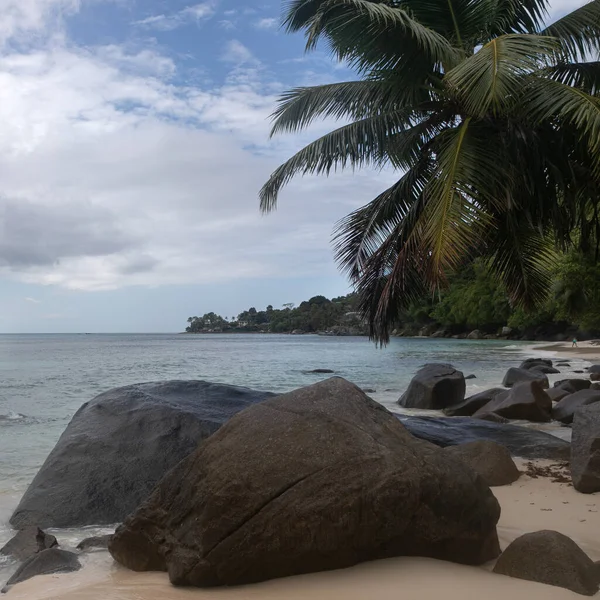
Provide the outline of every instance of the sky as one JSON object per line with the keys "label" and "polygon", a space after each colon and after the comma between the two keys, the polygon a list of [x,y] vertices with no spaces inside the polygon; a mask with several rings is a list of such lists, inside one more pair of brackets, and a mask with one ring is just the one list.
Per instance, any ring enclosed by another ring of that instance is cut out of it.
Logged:
{"label": "sky", "polygon": [[[333,125],[321,122],[302,135],[269,137],[270,121],[278,96],[288,88],[351,79],[354,75],[321,50],[305,54],[303,37],[280,31],[281,1],[259,0],[0,0],[0,333],[103,332],[175,332],[185,328],[187,317],[212,311],[231,317],[250,307],[279,306],[321,294],[330,297],[348,293],[350,285],[334,264],[330,240],[335,222],[379,193],[393,181],[393,173],[367,170],[324,178],[297,178],[282,192],[276,213],[260,215],[257,192],[275,168],[301,146]],[[581,0],[553,0],[550,19],[582,4]]]}

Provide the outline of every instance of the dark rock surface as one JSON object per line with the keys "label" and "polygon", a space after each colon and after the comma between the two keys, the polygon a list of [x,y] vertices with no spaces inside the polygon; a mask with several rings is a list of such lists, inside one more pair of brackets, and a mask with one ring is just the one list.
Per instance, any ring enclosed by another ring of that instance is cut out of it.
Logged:
{"label": "dark rock surface", "polygon": [[529,370],[537,372],[544,374],[558,374],[561,372],[558,369],[544,365],[538,365],[536,366],[529,369]]}
{"label": "dark rock surface", "polygon": [[592,596],[598,591],[598,583],[596,569],[594,563],[573,540],[558,532],[545,530],[526,534],[516,539],[508,546],[495,565],[494,572],[512,577],[564,588],[583,595]]}
{"label": "dark rock surface", "polygon": [[508,370],[503,380],[502,385],[509,388],[519,383],[531,381],[540,381],[543,388],[548,388],[549,386],[548,380],[545,374],[532,370],[521,369],[512,367]]}
{"label": "dark rock surface", "polygon": [[108,548],[117,561],[134,570],[167,570],[174,585],[214,586],[243,584],[291,575],[347,567],[362,561],[400,555],[426,556],[468,564],[480,564],[500,554],[495,526],[499,516],[499,504],[480,476],[454,457],[411,436],[392,414],[366,396],[358,387],[338,377],[294,391],[254,406],[236,416],[165,477],[145,503],[118,528]]}
{"label": "dark rock surface", "polygon": [[470,416],[494,399],[497,395],[506,391],[504,388],[492,388],[469,397],[459,404],[448,408],[444,409],[444,413],[448,416]]}
{"label": "dark rock surface", "polygon": [[586,370],[590,373],[595,373],[600,374],[600,365],[592,365]]}
{"label": "dark rock surface", "polygon": [[581,407],[600,402],[600,391],[587,389],[576,392],[567,396],[558,402],[552,411],[552,418],[566,424],[572,423],[575,412]]}
{"label": "dark rock surface", "polygon": [[463,373],[455,369],[452,365],[444,364],[427,364],[417,372],[411,381],[408,388],[399,400],[399,404],[407,408],[433,409],[440,410],[459,404],[465,399],[466,384]]}
{"label": "dark rock surface", "polygon": [[553,367],[553,362],[551,359],[539,358],[529,358],[522,362],[519,368],[528,370],[533,368],[540,367]]}
{"label": "dark rock surface", "polygon": [[464,462],[481,476],[487,485],[491,487],[508,485],[519,479],[520,473],[510,454],[509,450],[503,445],[490,441],[478,441],[449,447],[445,450]]}
{"label": "dark rock surface", "polygon": [[31,525],[43,527],[67,527],[118,523],[134,510],[148,495],[163,475],[193,451],[201,441],[213,433],[225,422],[240,410],[273,395],[245,388],[198,381],[166,381],[166,382],[138,384],[112,390],[98,396],[79,409],[29,487],[11,518],[10,523],[18,529]]}
{"label": "dark rock surface", "polygon": [[566,380],[561,380],[554,383],[554,387],[559,388],[566,389],[572,393],[590,388],[591,381],[583,379],[564,379]]}
{"label": "dark rock surface", "polygon": [[497,395],[492,401],[476,412],[473,416],[477,418],[486,413],[493,413],[508,419],[520,419],[535,422],[546,422],[551,421],[552,401],[542,387],[539,381],[534,380],[517,384],[511,389]]}
{"label": "dark rock surface", "polygon": [[96,549],[107,549],[109,542],[112,537],[112,534],[101,536],[96,536],[84,539],[77,545],[77,549],[83,551],[91,550]]}
{"label": "dark rock surface", "polygon": [[323,374],[330,374],[334,373],[334,371],[330,369],[322,368],[318,368],[310,371],[309,370],[310,373]]}
{"label": "dark rock surface", "polygon": [[574,486],[577,491],[584,493],[592,493],[600,491],[600,402],[581,408],[576,411],[572,429],[571,458],[571,474]]}
{"label": "dark rock surface", "polygon": [[46,533],[37,527],[33,526],[20,531],[8,542],[0,550],[0,555],[11,556],[20,561],[23,561],[38,552],[58,546],[58,542],[54,536]]}
{"label": "dark rock surface", "polygon": [[568,389],[559,387],[554,387],[546,390],[547,395],[549,396],[552,401],[557,402],[575,392]]}
{"label": "dark rock surface", "polygon": [[7,582],[6,587],[1,591],[6,592],[12,586],[16,584],[27,580],[38,575],[43,575],[72,572],[79,570],[81,566],[76,554],[63,550],[52,548],[33,555],[23,562]]}
{"label": "dark rock surface", "polygon": [[600,390],[600,382],[596,382],[591,384],[590,389],[595,390]]}
{"label": "dark rock surface", "polygon": [[396,415],[409,431],[417,437],[442,447],[456,445],[481,440],[491,440],[503,445],[508,448],[512,456],[527,458],[541,458],[567,460],[570,455],[570,444],[566,441],[549,434],[524,427],[510,424],[499,424],[466,417],[445,418],[441,417],[416,417],[400,415]]}

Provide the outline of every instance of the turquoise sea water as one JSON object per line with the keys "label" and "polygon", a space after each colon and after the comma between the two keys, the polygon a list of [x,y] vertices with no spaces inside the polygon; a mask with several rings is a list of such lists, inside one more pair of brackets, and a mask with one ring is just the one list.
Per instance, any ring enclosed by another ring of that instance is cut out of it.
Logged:
{"label": "turquoise sea water", "polygon": [[[388,347],[379,350],[365,338],[273,335],[0,335],[0,547],[11,536],[7,521],[23,492],[79,406],[96,395],[111,388],[138,382],[172,379],[202,379],[283,393],[330,376],[307,372],[316,368],[327,368],[363,387],[374,390],[370,395],[392,410],[399,410],[396,402],[417,369],[427,362],[448,362],[477,378],[468,382],[468,393],[499,384],[507,368],[517,365],[527,350],[527,343],[430,339],[393,339]],[[68,532],[75,541],[82,532]],[[0,561],[0,582],[5,574]]]}

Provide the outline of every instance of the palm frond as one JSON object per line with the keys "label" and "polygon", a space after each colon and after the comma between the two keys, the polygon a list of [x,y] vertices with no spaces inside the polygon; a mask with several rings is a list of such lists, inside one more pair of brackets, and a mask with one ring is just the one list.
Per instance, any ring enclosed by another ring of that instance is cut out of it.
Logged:
{"label": "palm frond", "polygon": [[561,63],[547,69],[548,76],[552,79],[570,87],[578,88],[591,95],[598,95],[600,88],[600,61],[589,61],[591,62],[571,63]]}
{"label": "palm frond", "polygon": [[490,34],[494,36],[512,33],[525,34],[535,34],[541,29],[548,15],[548,8],[549,4],[548,0],[497,0],[495,9],[492,14],[491,23]]}
{"label": "palm frond", "polygon": [[260,192],[260,203],[262,212],[269,212],[275,208],[279,191],[295,174],[328,174],[334,169],[349,166],[353,168],[368,165],[383,166],[389,159],[388,147],[392,140],[400,133],[411,128],[410,115],[405,110],[365,118],[339,128],[321,137],[298,152],[275,171]]}
{"label": "palm frond", "polygon": [[517,102],[526,77],[537,71],[544,60],[555,52],[557,43],[550,38],[532,35],[516,35],[512,34],[498,37],[489,42],[478,51],[446,74],[444,81],[464,106],[468,114],[480,118],[490,111],[497,114],[505,111]]}
{"label": "palm frond", "polygon": [[407,97],[406,88],[398,86],[396,81],[384,80],[364,80],[344,82],[319,86],[296,88],[282,95],[277,108],[273,114],[274,122],[271,135],[283,132],[296,132],[306,128],[317,118],[349,119],[361,119],[391,111],[397,111],[406,105],[411,106],[410,111],[415,112],[410,96]]}
{"label": "palm frond", "polygon": [[541,35],[551,36],[560,40],[565,60],[573,62],[600,51],[600,0],[593,0],[580,8],[573,11],[553,23],[541,31]]}

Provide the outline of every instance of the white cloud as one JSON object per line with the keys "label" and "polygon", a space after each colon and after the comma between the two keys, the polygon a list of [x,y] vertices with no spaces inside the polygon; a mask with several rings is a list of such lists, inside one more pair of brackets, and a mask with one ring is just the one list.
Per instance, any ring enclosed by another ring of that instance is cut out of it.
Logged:
{"label": "white cloud", "polygon": [[205,2],[198,4],[189,6],[175,13],[167,14],[152,15],[143,19],[134,22],[133,24],[141,27],[165,31],[170,31],[191,23],[197,23],[214,15],[216,11],[214,2]]}
{"label": "white cloud", "polygon": [[35,304],[39,304],[42,302],[39,300],[35,299],[31,297],[26,297],[23,299],[27,302]]}
{"label": "white cloud", "polygon": [[279,20],[275,18],[261,18],[253,24],[258,29],[268,30],[271,29],[277,29],[279,25]]}
{"label": "white cloud", "polygon": [[221,57],[223,61],[238,64],[242,64],[255,61],[256,59],[250,50],[238,40],[232,40],[227,43],[224,53]]}

